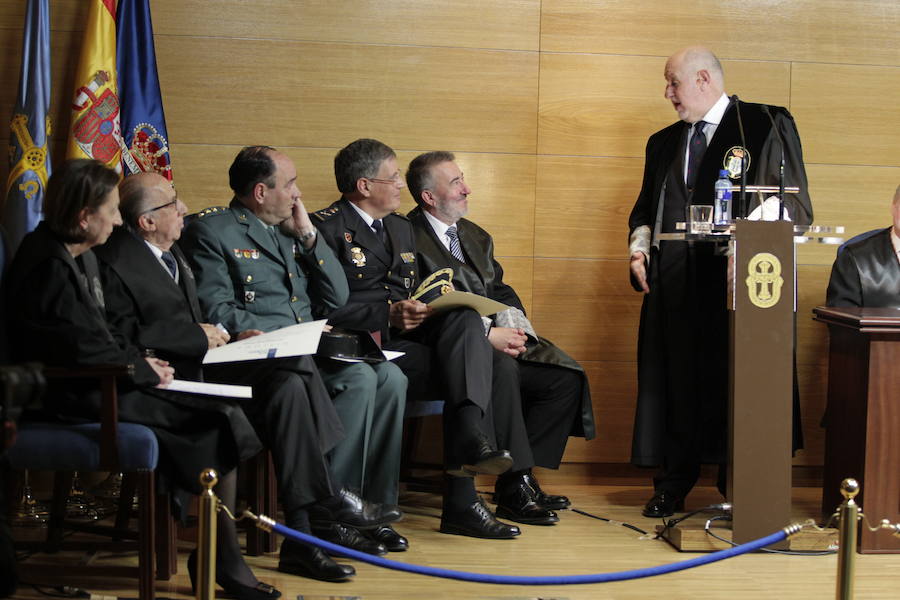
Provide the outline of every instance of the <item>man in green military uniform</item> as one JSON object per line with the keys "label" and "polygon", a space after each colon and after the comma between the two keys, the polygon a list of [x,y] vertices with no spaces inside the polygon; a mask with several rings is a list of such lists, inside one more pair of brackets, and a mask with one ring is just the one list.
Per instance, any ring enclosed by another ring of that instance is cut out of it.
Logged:
{"label": "man in green military uniform", "polygon": [[[242,149],[229,170],[229,184],[236,194],[229,207],[204,210],[185,230],[182,246],[194,269],[200,302],[209,322],[222,324],[234,338],[240,339],[313,319],[312,305],[334,310],[347,302],[349,289],[340,265],[331,249],[317,234],[302,203],[293,161],[273,148],[258,146]],[[332,450],[331,463],[335,478],[351,488],[359,489],[366,500],[391,505],[397,503],[402,422],[406,391],[406,378],[397,366],[386,362],[372,366],[364,363],[349,364],[317,358],[319,370],[344,427],[347,437]],[[343,526],[325,531],[316,529],[317,513],[310,511],[314,533],[332,541],[374,553],[383,553],[384,545],[372,544],[353,530]],[[394,532],[387,525],[371,533],[376,538],[384,529]]]}

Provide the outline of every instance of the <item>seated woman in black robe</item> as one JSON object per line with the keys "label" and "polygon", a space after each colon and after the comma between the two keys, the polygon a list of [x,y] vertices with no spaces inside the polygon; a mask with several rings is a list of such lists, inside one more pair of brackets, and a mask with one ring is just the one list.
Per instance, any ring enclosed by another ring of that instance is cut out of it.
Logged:
{"label": "seated woman in black robe", "polygon": [[[96,160],[71,160],[54,172],[49,181],[43,207],[45,218],[34,231],[25,236],[10,267],[5,286],[11,353],[16,361],[36,361],[52,366],[134,365],[134,375],[118,383],[119,419],[149,426],[158,438],[160,449],[158,472],[180,506],[187,494],[199,492],[198,474],[205,468],[214,468],[221,474],[217,492],[223,502],[233,508],[235,492],[235,468],[240,460],[254,456],[262,447],[243,411],[235,404],[206,397],[166,391],[165,387],[173,378],[173,370],[166,361],[143,355],[107,325],[96,260],[90,248],[105,242],[114,226],[122,223],[118,208],[118,175]],[[234,524],[221,510],[218,515],[217,556],[217,582],[235,597],[256,600],[280,597],[280,593],[272,587],[258,582],[242,558]],[[55,382],[46,394],[45,409],[63,419],[98,419],[101,395],[97,384],[80,381]],[[188,565],[194,582],[194,555]]]}

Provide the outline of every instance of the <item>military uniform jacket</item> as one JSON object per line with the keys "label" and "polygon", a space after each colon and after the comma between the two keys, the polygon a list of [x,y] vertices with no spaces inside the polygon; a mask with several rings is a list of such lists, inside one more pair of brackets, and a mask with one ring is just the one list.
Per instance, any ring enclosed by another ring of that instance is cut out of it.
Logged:
{"label": "military uniform jacket", "polygon": [[178,379],[202,380],[201,361],[208,348],[207,336],[198,325],[203,319],[197,296],[194,274],[176,243],[170,250],[178,263],[179,281],[175,281],[143,240],[124,227],[118,227],[105,244],[94,249],[100,261],[100,269],[106,303],[107,320],[130,341],[142,350],[153,350],[156,356],[170,362],[175,369]]}
{"label": "military uniform jacket", "polygon": [[338,310],[318,309],[320,315],[328,317],[330,323],[340,327],[381,332],[383,342],[390,340],[389,321],[389,309],[393,302],[408,299],[417,286],[419,274],[417,267],[412,229],[406,217],[395,213],[385,216],[382,221],[390,243],[390,249],[386,248],[347,199],[341,199],[326,208],[312,214],[313,221],[329,245],[337,255],[350,287],[350,299],[347,305]]}
{"label": "military uniform jacket", "polygon": [[850,244],[839,250],[838,254],[833,266],[827,292],[827,306],[884,307],[900,307],[900,263],[897,259],[891,240],[891,227],[863,240]]}
{"label": "military uniform jacket", "polygon": [[222,323],[232,336],[250,328],[268,331],[312,320],[312,303],[333,310],[345,304],[348,298],[347,282],[333,252],[318,234],[313,249],[305,250],[299,241],[275,228],[275,237],[253,213],[236,199],[229,206],[203,210],[188,226],[182,236],[181,245],[194,271],[201,308],[211,323]]}
{"label": "military uniform jacket", "polygon": [[[462,263],[452,256],[437,236],[420,207],[407,214],[415,235],[415,246],[417,250],[417,261],[423,277],[443,268],[450,267],[454,272],[453,282],[455,289],[487,297],[525,312],[524,306],[514,289],[503,281],[503,269],[494,256],[493,238],[486,231],[467,219],[460,219],[456,224],[461,245],[465,253],[467,263]],[[592,440],[595,436],[595,426],[588,382],[581,365],[547,339],[540,337],[534,342],[530,342],[526,351],[518,360],[553,365],[577,371],[584,375],[581,418],[573,427],[572,435],[579,435]]]}

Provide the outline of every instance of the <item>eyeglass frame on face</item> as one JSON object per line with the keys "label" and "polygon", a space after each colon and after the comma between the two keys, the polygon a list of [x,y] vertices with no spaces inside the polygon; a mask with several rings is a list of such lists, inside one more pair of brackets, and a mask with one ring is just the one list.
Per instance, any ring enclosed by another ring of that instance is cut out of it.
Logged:
{"label": "eyeglass frame on face", "polygon": [[370,177],[363,177],[363,179],[374,182],[397,185],[403,183],[401,175],[398,173],[390,179],[385,179]]}
{"label": "eyeglass frame on face", "polygon": [[177,197],[171,201],[159,206],[152,208],[146,210],[140,213],[141,216],[167,207],[172,205],[176,205],[179,200]]}

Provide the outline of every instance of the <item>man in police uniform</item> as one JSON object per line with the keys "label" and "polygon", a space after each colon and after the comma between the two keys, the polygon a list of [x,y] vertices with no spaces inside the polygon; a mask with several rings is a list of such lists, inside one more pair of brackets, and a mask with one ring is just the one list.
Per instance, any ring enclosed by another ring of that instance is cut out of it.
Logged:
{"label": "man in police uniform", "polygon": [[[659,239],[659,233],[674,233],[676,222],[684,221],[686,206],[713,204],[715,183],[721,169],[726,169],[733,184],[778,186],[781,161],[783,155],[785,185],[799,187],[801,193],[784,198],[787,218],[802,226],[813,221],[799,136],[792,116],[785,108],[743,102],[726,95],[721,63],[707,48],[689,47],[670,57],[665,66],[666,96],[681,120],[652,135],[647,144],[642,188],[629,218],[631,282],[637,292],[644,292],[638,344],[638,396],[632,448],[632,464],[660,467],[654,481],[654,494],[643,509],[645,517],[665,517],[678,510],[697,480],[702,462],[723,464],[727,437],[728,325],[726,306],[727,257],[710,243],[693,244]],[[770,196],[762,208],[753,209],[767,219],[778,218],[778,199]],[[740,213],[743,208],[736,192],[734,217],[756,217]],[[719,489],[724,492],[724,469],[720,469]]]}
{"label": "man in police uniform", "polygon": [[[510,468],[523,469],[534,465],[521,412],[521,403],[513,375],[496,356],[486,337],[480,316],[468,308],[434,315],[425,303],[409,299],[423,273],[418,273],[412,230],[406,218],[393,212],[400,206],[400,194],[404,186],[393,149],[376,140],[360,139],[343,148],[335,157],[335,175],[342,198],[329,207],[314,214],[319,231],[336,252],[350,285],[350,301],[345,307],[326,313],[330,322],[338,326],[379,332],[385,348],[407,352],[397,361],[409,378],[413,398],[433,397],[439,382],[440,398],[446,401],[444,415],[444,454],[448,475],[440,530],[446,533],[486,538],[507,538],[519,535],[519,529],[497,521],[477,497],[471,475],[475,472],[498,474]],[[526,499],[510,502],[502,516],[525,523],[547,525],[559,520],[553,512]]]}
{"label": "man in police uniform", "polygon": [[[503,269],[495,259],[493,238],[472,221],[463,218],[468,212],[468,197],[471,191],[452,152],[437,151],[423,154],[412,160],[406,175],[407,184],[418,206],[407,215],[414,229],[418,267],[430,272],[449,267],[453,269],[453,285],[455,289],[490,298],[510,307],[489,319],[488,339],[496,350],[514,350],[501,357],[517,375],[516,383],[521,391],[526,428],[536,465],[558,470],[570,434],[590,439],[594,437],[593,413],[588,382],[582,367],[548,340],[537,335],[515,290],[503,281]],[[501,500],[513,494],[525,495],[550,508],[565,508],[570,504],[567,498],[543,493],[531,469],[507,472],[498,478],[495,487],[495,497]]]}
{"label": "man in police uniform", "polygon": [[[201,305],[210,322],[222,324],[237,340],[312,319],[312,305],[337,309],[348,299],[347,283],[332,250],[320,239],[302,204],[294,162],[273,148],[258,146],[245,148],[237,155],[229,171],[229,184],[236,194],[229,207],[204,210],[186,229],[182,245],[194,269]],[[332,450],[331,461],[334,478],[359,491],[366,500],[393,506],[397,503],[402,422],[407,380],[397,366],[387,363],[372,366],[362,363],[350,364],[317,359],[321,375],[344,427],[347,437]],[[351,530],[317,530],[317,523],[327,522],[310,511],[314,532],[345,545],[360,547],[361,537]]]}

